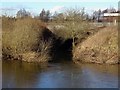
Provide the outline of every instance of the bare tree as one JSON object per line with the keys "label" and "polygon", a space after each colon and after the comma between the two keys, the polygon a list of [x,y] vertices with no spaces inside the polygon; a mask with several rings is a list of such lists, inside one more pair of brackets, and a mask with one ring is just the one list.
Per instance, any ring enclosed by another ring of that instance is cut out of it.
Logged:
{"label": "bare tree", "polygon": [[50,11],[49,10],[45,11],[43,8],[39,16],[41,20],[45,22],[49,21],[50,17]]}
{"label": "bare tree", "polygon": [[111,6],[108,10],[108,13],[115,13],[116,11],[116,9],[112,7]]}
{"label": "bare tree", "polygon": [[48,9],[46,12],[46,21],[49,21],[50,17],[50,11]]}
{"label": "bare tree", "polygon": [[40,19],[44,21],[45,17],[45,10],[43,8],[40,14]]}
{"label": "bare tree", "polygon": [[93,21],[98,21],[99,23],[100,19],[101,15],[102,15],[102,11],[99,9],[98,11],[94,11],[92,16],[93,18],[92,17]]}
{"label": "bare tree", "polygon": [[75,8],[69,8],[71,9],[67,9],[63,12],[64,20],[68,20],[64,23],[61,23],[61,24],[64,28],[64,30],[68,31],[66,32],[70,34],[65,34],[70,36],[67,37],[71,37],[73,41],[72,46],[73,46],[73,50],[74,50],[75,44],[75,38],[80,38],[81,37],[81,33],[83,33],[85,29],[86,31],[88,28],[88,23],[86,19],[85,21],[85,14],[84,9],[80,10],[82,9],[75,9],[77,8],[73,9]]}
{"label": "bare tree", "polygon": [[31,16],[30,12],[29,12],[24,9],[20,9],[17,13],[16,16],[17,14],[17,18],[22,18],[27,17],[31,17]]}

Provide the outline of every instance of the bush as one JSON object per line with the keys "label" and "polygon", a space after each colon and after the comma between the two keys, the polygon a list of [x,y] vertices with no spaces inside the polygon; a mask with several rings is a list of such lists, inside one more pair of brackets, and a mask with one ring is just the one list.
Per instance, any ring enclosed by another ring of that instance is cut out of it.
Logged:
{"label": "bush", "polygon": [[37,62],[35,61],[40,62],[44,62],[50,60],[51,60],[50,51],[52,44],[52,40],[47,41],[41,40],[38,46],[38,48],[36,52],[32,52],[34,51],[30,52],[32,51],[26,52],[23,54],[22,53],[23,59],[23,61],[32,62]]}
{"label": "bush", "polygon": [[70,39],[74,40],[73,41],[73,47],[74,47],[76,42],[75,39],[75,38],[79,39],[79,41],[83,38],[88,37],[85,35],[87,35],[86,33],[90,31],[90,25],[87,19],[86,20],[84,9],[71,8],[69,9],[65,9],[64,12],[56,16],[57,17],[59,17],[57,18],[59,19],[55,18],[57,23],[56,23],[53,21],[54,24],[53,31],[52,31],[56,36],[61,37],[65,40]]}
{"label": "bush", "polygon": [[[46,57],[44,56],[48,57],[48,55],[45,54],[50,52],[49,51],[50,48],[43,49],[45,48],[43,47],[48,47],[48,43],[50,47],[51,46],[51,42],[43,43],[45,40],[40,38],[44,37],[43,36],[42,32],[43,33],[45,29],[45,23],[44,25],[41,21],[32,19],[33,18],[26,18],[24,19],[19,19],[15,21],[13,30],[11,31],[7,31],[3,32],[3,41],[2,39],[3,45],[2,49],[3,51],[3,56],[9,58],[19,59],[23,59],[25,57],[24,54],[27,56],[26,54],[28,54],[29,58],[30,53],[33,53],[37,55],[37,56],[41,56]],[[46,62],[46,59],[48,59],[48,58],[44,58]],[[30,58],[29,63],[31,61],[32,61]],[[43,51],[44,53],[45,55],[43,55]],[[34,57],[36,57],[35,55]],[[34,59],[33,57],[32,59]],[[44,61],[43,59],[42,61]],[[41,54],[42,52],[42,55]]]}

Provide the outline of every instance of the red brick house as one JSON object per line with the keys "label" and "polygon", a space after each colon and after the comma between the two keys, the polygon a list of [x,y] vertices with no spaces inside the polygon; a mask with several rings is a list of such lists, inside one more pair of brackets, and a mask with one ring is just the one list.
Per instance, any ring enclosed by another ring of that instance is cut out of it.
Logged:
{"label": "red brick house", "polygon": [[116,13],[118,12],[114,13],[103,13],[103,21],[106,22],[112,22],[116,23],[116,22],[120,21],[120,13]]}

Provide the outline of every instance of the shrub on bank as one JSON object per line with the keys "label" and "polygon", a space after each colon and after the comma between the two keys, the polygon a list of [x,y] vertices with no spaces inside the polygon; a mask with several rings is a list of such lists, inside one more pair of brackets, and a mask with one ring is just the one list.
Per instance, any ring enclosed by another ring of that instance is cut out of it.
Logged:
{"label": "shrub on bank", "polygon": [[[43,32],[46,31],[45,24],[40,21],[41,20],[37,20],[30,18],[26,18],[22,19],[17,19],[14,24],[14,28],[11,30],[5,31],[3,27],[3,32],[2,43],[3,43],[2,47],[3,53],[3,57],[7,58],[8,59],[21,59],[25,61],[29,61],[30,62],[35,60],[40,62],[41,61],[46,61],[48,60],[50,56],[49,57],[49,53],[51,46],[50,48],[52,41],[51,43],[48,39],[49,42],[47,42],[43,37],[42,39],[43,35]],[[4,22],[3,24],[5,24]],[[6,25],[7,27],[7,24]],[[40,57],[42,58],[39,58]]]}

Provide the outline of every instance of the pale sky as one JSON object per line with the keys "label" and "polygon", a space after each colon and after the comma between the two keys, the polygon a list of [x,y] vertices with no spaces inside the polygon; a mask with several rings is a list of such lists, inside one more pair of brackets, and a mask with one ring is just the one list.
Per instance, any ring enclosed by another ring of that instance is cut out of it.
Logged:
{"label": "pale sky", "polygon": [[10,15],[15,15],[19,9],[25,8],[26,10],[31,12],[33,16],[34,15],[38,15],[43,8],[46,10],[50,10],[53,14],[56,11],[60,12],[58,11],[62,10],[61,11],[65,8],[71,8],[73,7],[82,8],[84,7],[88,13],[89,13],[95,10],[102,9],[102,10],[108,8],[113,7],[117,9],[118,7],[118,1],[120,0],[70,0],[72,1],[68,0],[70,1],[66,0],[43,0],[45,1],[41,0],[43,1],[37,0],[28,0],[30,1],[21,0],[17,1],[19,0],[1,0],[2,3],[0,3],[0,10],[2,10],[2,14],[6,13]]}

